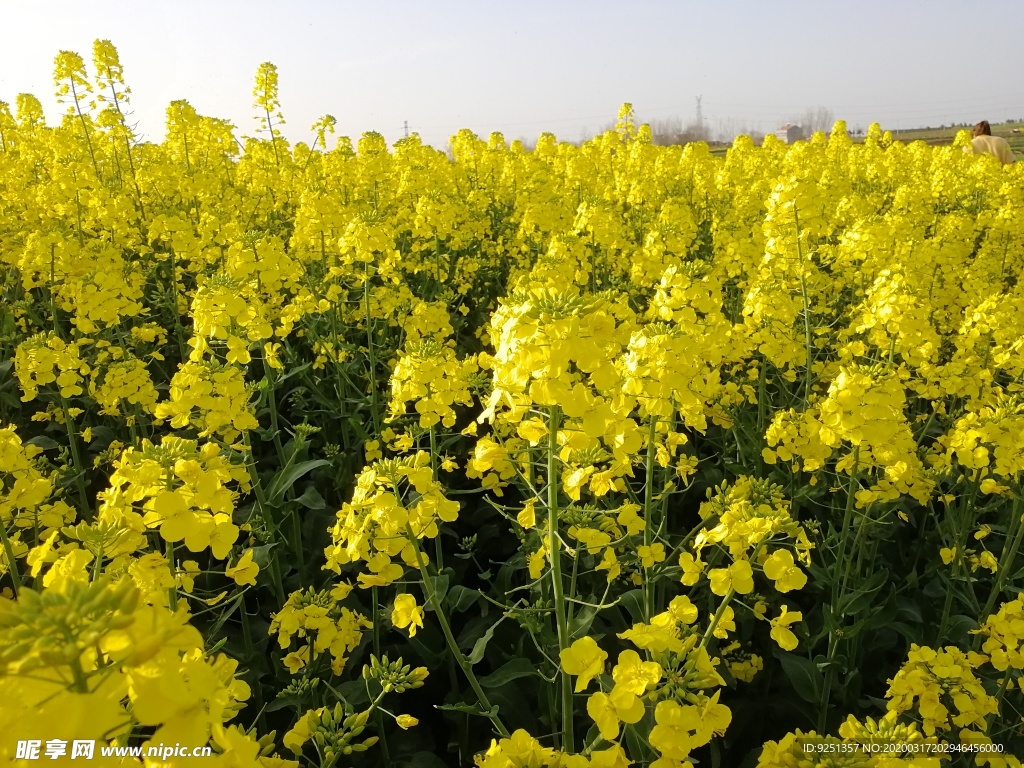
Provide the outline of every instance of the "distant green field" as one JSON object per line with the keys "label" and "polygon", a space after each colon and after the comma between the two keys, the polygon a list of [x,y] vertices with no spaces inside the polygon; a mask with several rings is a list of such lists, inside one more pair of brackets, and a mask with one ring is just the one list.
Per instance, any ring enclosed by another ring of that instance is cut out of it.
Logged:
{"label": "distant green field", "polygon": [[[948,128],[927,128],[892,131],[894,138],[905,143],[916,141],[923,141],[930,145],[938,146],[951,144],[954,140],[957,132],[962,128],[950,127]],[[992,135],[1001,136],[1007,140],[1015,154],[1020,158],[1024,159],[1024,123],[1018,122],[992,124]],[[727,146],[718,145],[711,148],[711,154],[723,156],[729,150]],[[854,141],[861,142],[864,137],[856,137]],[[1015,129],[1020,132],[1014,133]]]}
{"label": "distant green field", "polygon": [[[930,128],[893,132],[894,136],[900,140],[906,142],[921,140],[931,145],[942,145],[952,143],[959,128],[944,128],[934,129]],[[991,126],[993,135],[1001,136],[1007,140],[1014,152],[1019,155],[1024,153],[1024,123],[1015,122],[994,124]],[[1015,129],[1022,132],[1014,133]]]}

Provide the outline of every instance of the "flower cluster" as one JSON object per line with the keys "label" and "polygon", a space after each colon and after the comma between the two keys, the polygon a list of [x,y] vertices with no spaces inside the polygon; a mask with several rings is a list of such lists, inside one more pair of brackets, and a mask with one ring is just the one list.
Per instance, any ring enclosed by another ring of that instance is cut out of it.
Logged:
{"label": "flower cluster", "polygon": [[955,647],[947,647],[943,651],[913,644],[906,662],[892,680],[887,694],[889,711],[899,714],[913,712],[921,717],[924,733],[930,736],[938,732],[974,727],[984,732],[987,728],[986,718],[998,712],[998,704],[995,698],[986,691],[981,681],[974,675],[972,659]]}
{"label": "flower cluster", "polygon": [[249,408],[250,392],[245,383],[243,370],[234,365],[204,360],[204,362],[184,362],[170,381],[170,400],[155,406],[154,415],[159,419],[169,419],[172,427],[179,428],[191,425],[199,429],[201,438],[216,434],[222,436],[225,441],[232,442],[242,432],[256,428],[259,424]]}
{"label": "flower cluster", "polygon": [[981,647],[993,667],[1002,673],[1009,669],[1024,670],[1024,599],[1019,598],[1002,604],[996,613],[988,616],[978,632],[986,638]]}
{"label": "flower cluster", "polygon": [[447,428],[454,426],[457,417],[452,405],[468,405],[473,402],[469,388],[470,378],[477,368],[473,360],[459,361],[451,347],[430,339],[425,339],[406,346],[392,373],[390,415],[394,418],[405,414],[407,403],[411,402],[419,418],[418,423],[421,428],[427,429],[439,424]]}
{"label": "flower cluster", "polygon": [[458,518],[459,504],[447,498],[431,472],[429,456],[424,450],[404,459],[378,461],[366,468],[359,476],[353,498],[337,513],[337,521],[332,530],[333,544],[327,548],[327,568],[337,573],[347,563],[364,562],[368,572],[357,574],[360,587],[385,586],[402,577],[406,567],[422,567],[427,556],[419,548],[418,539],[432,539],[438,536],[440,523],[453,521]]}
{"label": "flower cluster", "polygon": [[[213,737],[222,748],[247,750],[251,738],[237,733],[229,739],[223,727],[250,697],[249,686],[236,678],[237,662],[222,654],[214,656],[206,654],[200,633],[187,623],[188,613],[141,603],[139,590],[127,579],[115,583],[103,579],[84,584],[71,582],[62,589],[22,590],[17,601],[0,600],[0,688],[6,701],[20,701],[20,708],[3,708],[0,719],[6,732],[37,739],[96,739],[99,733],[103,743],[123,744],[135,726],[148,729],[147,744],[171,743],[206,744]],[[13,746],[3,745],[1,754],[7,757]]]}
{"label": "flower cluster", "polygon": [[248,483],[244,469],[229,462],[216,443],[206,443],[201,446],[195,441],[166,436],[158,446],[144,440],[140,449],[128,448],[116,462],[109,489],[98,494],[101,502],[98,518],[102,521],[120,526],[129,534],[120,545],[126,552],[141,549],[145,544],[143,534],[148,529],[156,529],[165,541],[172,543],[183,541],[189,551],[198,553],[208,548],[216,559],[225,559],[238,538],[239,529],[232,519],[236,494],[226,486],[231,482]]}
{"label": "flower cluster", "polygon": [[351,590],[351,586],[342,583],[330,590],[315,591],[311,589],[292,593],[280,611],[274,614],[270,628],[270,634],[277,634],[279,646],[283,649],[290,649],[294,638],[299,638],[298,647],[288,653],[282,661],[293,675],[305,670],[327,651],[331,657],[331,670],[336,675],[340,675],[349,655],[361,643],[363,630],[373,626],[364,616],[340,604]]}

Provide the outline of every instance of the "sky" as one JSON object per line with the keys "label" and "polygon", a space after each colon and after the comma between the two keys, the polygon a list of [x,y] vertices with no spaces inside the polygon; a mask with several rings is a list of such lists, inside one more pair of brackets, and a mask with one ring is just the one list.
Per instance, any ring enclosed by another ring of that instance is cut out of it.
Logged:
{"label": "sky", "polygon": [[261,61],[277,65],[285,136],[292,141],[312,141],[311,124],[328,112],[337,119],[337,133],[355,138],[374,129],[393,142],[409,131],[440,148],[461,127],[483,136],[501,130],[507,139],[533,139],[546,130],[570,142],[610,127],[622,102],[631,102],[640,121],[695,119],[698,96],[707,129],[771,131],[814,107],[825,107],[853,129],[877,120],[886,129],[1024,118],[1024,89],[1020,82],[1024,1],[992,0],[977,9],[962,0],[862,0],[840,3],[827,0],[735,0],[720,2],[681,0],[520,0],[515,3],[461,0],[289,0],[174,0],[0,0],[0,100],[13,104],[20,91],[39,96],[51,124],[60,120],[52,78],[54,57],[61,50],[77,51],[90,67],[93,39],[111,39],[120,54],[138,131],[145,140],[162,140],[167,103],[186,98],[199,113],[231,120],[242,136],[256,133],[253,80]]}

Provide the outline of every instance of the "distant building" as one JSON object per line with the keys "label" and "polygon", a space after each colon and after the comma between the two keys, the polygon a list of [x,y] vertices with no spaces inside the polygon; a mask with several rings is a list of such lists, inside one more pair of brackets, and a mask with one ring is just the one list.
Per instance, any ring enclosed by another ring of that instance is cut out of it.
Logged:
{"label": "distant building", "polygon": [[800,126],[791,124],[785,124],[777,129],[774,134],[779,140],[787,144],[790,144],[804,138],[803,130]]}

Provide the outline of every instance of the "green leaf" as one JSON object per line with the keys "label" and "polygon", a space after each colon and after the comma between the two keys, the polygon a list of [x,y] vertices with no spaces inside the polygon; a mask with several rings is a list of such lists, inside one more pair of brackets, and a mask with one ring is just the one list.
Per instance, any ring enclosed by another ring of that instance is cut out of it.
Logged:
{"label": "green leaf", "polygon": [[934,599],[939,599],[944,597],[948,587],[941,577],[929,580],[926,584],[923,590],[923,596]]}
{"label": "green leaf", "polygon": [[[443,602],[448,592],[449,582],[449,576],[445,574],[435,576],[431,577],[432,587],[438,602],[439,603]],[[432,610],[428,601],[427,608]]]}
{"label": "green leaf", "polygon": [[105,446],[115,439],[117,435],[110,427],[104,425],[100,425],[92,428],[92,441],[90,445],[90,450],[98,452],[101,445]]}
{"label": "green leaf", "polygon": [[578,611],[573,617],[570,627],[570,638],[580,637],[587,633],[598,613],[598,609],[590,605],[580,606]]}
{"label": "green leaf", "polygon": [[59,443],[48,437],[40,435],[29,439],[25,441],[25,445],[32,445],[37,446],[45,450],[52,450],[59,447]]}
{"label": "green leaf", "polygon": [[270,504],[279,504],[285,493],[299,478],[319,467],[328,465],[331,463],[323,458],[301,462],[290,466],[277,473],[272,479],[267,491],[267,497]]}
{"label": "green leaf", "polygon": [[619,603],[626,609],[634,623],[640,623],[644,622],[644,598],[642,589],[637,588],[625,592],[619,599]]}
{"label": "green leaf", "polygon": [[452,711],[487,717],[491,717],[497,715],[499,707],[493,706],[490,711],[483,710],[481,706],[477,704],[471,704],[460,702],[460,703],[448,705],[449,704],[434,705],[434,708],[443,711]]}
{"label": "green leaf", "polygon": [[[254,430],[260,438],[262,442],[267,443],[271,442],[274,438],[282,433],[281,429],[273,430],[269,428],[259,428],[261,429]],[[269,414],[269,408],[262,408],[257,416]]]}
{"label": "green leaf", "polygon": [[875,603],[874,597],[876,592],[885,584],[888,574],[880,572],[876,572],[864,582],[860,588],[850,593],[839,601],[839,615],[854,616],[872,607]]}
{"label": "green leaf", "polygon": [[[516,564],[514,560],[510,560],[501,566],[499,570],[495,581],[493,587],[500,594],[507,594],[512,588],[513,579],[516,573]],[[522,566],[523,562],[518,564]]]}
{"label": "green leaf", "polygon": [[951,618],[949,628],[945,637],[956,643],[960,643],[966,641],[970,630],[977,629],[978,625],[977,620],[965,615],[956,615]]}
{"label": "green leaf", "polygon": [[244,597],[244,593],[239,593],[235,598],[224,603],[224,608],[210,629],[209,637],[215,637],[220,631],[226,622],[243,603]]}
{"label": "green leaf", "polygon": [[479,679],[480,685],[484,687],[499,688],[514,680],[535,675],[536,671],[534,663],[527,659],[520,657],[509,661],[494,672]]}
{"label": "green leaf", "polygon": [[471,652],[467,655],[467,659],[472,666],[482,660],[488,644],[493,637],[494,632],[498,625],[506,618],[503,615],[500,619],[487,629],[483,636],[476,641]]}
{"label": "green leaf", "polygon": [[903,622],[895,621],[890,621],[885,627],[895,632],[904,638],[908,643],[923,644],[923,634],[919,626],[911,625]]}
{"label": "green leaf", "polygon": [[818,636],[819,638],[829,634],[837,629],[839,625],[836,621],[831,608],[827,603],[822,603],[822,616],[823,624],[821,633]]}
{"label": "green leaf", "polygon": [[288,708],[293,708],[300,712],[304,709],[300,697],[279,697],[273,701],[265,704],[264,711],[268,713]]}
{"label": "green leaf", "polygon": [[921,608],[917,601],[906,596],[898,596],[896,600],[898,607],[897,617],[904,618],[912,624],[924,624],[924,617]]}
{"label": "green leaf", "polygon": [[824,678],[818,666],[812,661],[794,654],[781,651],[776,651],[775,655],[781,662],[785,673],[792,685],[794,690],[800,698],[809,703],[816,704],[821,701],[824,687]]}
{"label": "green leaf", "polygon": [[309,485],[305,490],[296,500],[301,505],[308,509],[318,511],[326,508],[326,502],[313,485]]}
{"label": "green leaf", "polygon": [[479,593],[462,585],[456,584],[450,588],[447,597],[447,602],[453,613],[468,610],[479,598]]}
{"label": "green leaf", "polygon": [[276,544],[267,544],[250,548],[253,550],[253,561],[259,566],[261,573],[269,569],[271,560],[271,550],[277,546]]}
{"label": "green leaf", "polygon": [[854,622],[852,626],[845,629],[846,637],[852,637],[863,631],[877,629],[888,626],[895,618],[897,613],[897,606],[894,596],[891,592],[884,605],[875,605],[870,613]]}
{"label": "green leaf", "polygon": [[301,365],[293,367],[289,367],[287,371],[284,373],[277,372],[276,381],[279,384],[301,373],[310,368],[311,364],[307,362]]}

